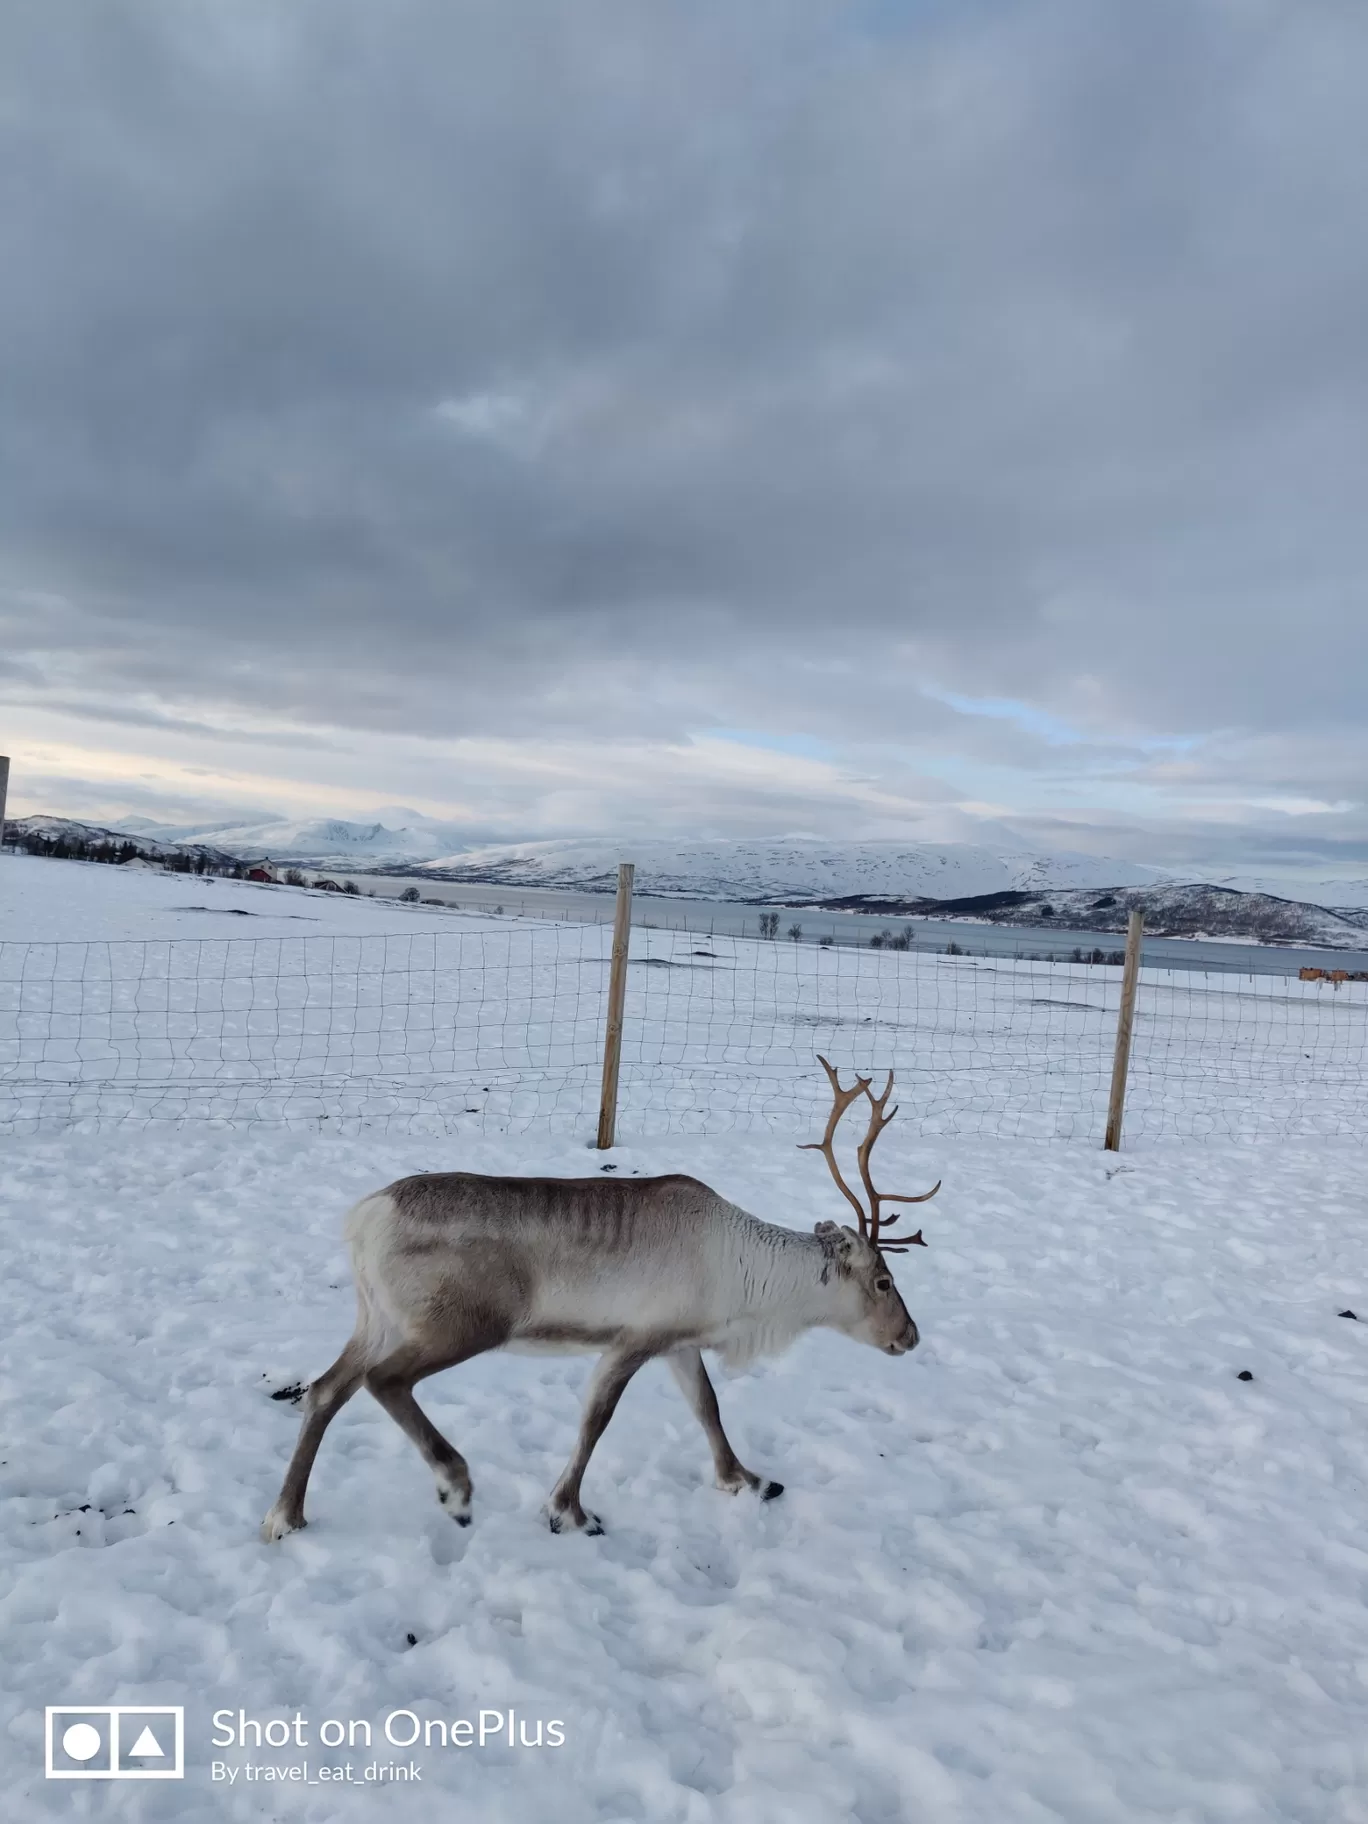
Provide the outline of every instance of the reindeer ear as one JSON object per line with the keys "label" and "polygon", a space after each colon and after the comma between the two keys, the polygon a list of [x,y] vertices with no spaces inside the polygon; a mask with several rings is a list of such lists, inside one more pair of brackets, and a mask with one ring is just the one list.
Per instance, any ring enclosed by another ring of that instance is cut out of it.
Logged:
{"label": "reindeer ear", "polygon": [[825,1260],[822,1276],[823,1283],[826,1283],[830,1269],[834,1266],[838,1273],[849,1272],[852,1248],[853,1232],[831,1221],[824,1221],[816,1224],[813,1231],[820,1243]]}

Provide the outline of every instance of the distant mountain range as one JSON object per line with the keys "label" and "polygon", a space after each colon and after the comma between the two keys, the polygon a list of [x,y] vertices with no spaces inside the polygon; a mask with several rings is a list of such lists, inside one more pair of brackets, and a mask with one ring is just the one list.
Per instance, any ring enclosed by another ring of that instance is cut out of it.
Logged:
{"label": "distant mountain range", "polygon": [[211,844],[246,860],[269,859],[295,865],[359,870],[422,863],[465,846],[469,833],[466,827],[426,817],[410,810],[395,808],[368,822],[337,819],[292,820],[273,818],[254,821],[191,825],[170,825],[135,816],[121,821],[119,829],[137,838],[147,837],[164,844]]}
{"label": "distant mountain range", "polygon": [[940,916],[1055,930],[1122,932],[1131,904],[1141,904],[1152,934],[1363,949],[1368,943],[1368,882],[1360,901],[1326,905],[1227,883],[1185,882],[1156,868],[1073,852],[1011,852],[958,843],[835,843],[799,838],[772,841],[560,840],[470,847],[457,826],[397,808],[371,823],[336,819],[179,826],[130,817],[114,829],[47,815],[9,821],[8,833],[91,844],[132,842],[149,857],[202,856],[214,867],[261,859],[315,871],[428,877],[435,880],[584,892],[612,892],[619,859],[635,860],[637,891],[646,896],[876,912],[892,917]]}
{"label": "distant mountain range", "polygon": [[1350,914],[1368,909],[1368,878],[1352,879],[1325,879],[1305,878],[1283,879],[1251,875],[1222,875],[1214,878],[1209,884],[1249,893],[1266,893],[1278,898],[1291,899]]}
{"label": "distant mountain range", "polygon": [[53,843],[92,848],[133,845],[141,855],[158,860],[169,860],[179,857],[201,858],[214,867],[233,867],[239,859],[235,854],[207,842],[173,841],[123,827],[113,828],[58,816],[37,815],[23,818],[6,818],[5,837],[10,842],[30,837]]}
{"label": "distant mountain range", "polygon": [[871,912],[892,917],[947,917],[1042,930],[1124,933],[1132,907],[1144,911],[1146,933],[1151,936],[1232,939],[1296,947],[1306,945],[1363,950],[1368,947],[1368,909],[1355,908],[1336,911],[1263,893],[1247,892],[1207,883],[1167,883],[1151,886],[1057,890],[1007,891],[949,900],[917,898],[883,899],[863,894],[819,901],[823,909]]}
{"label": "distant mountain range", "polygon": [[153,854],[186,848],[310,868],[357,872],[416,872],[446,880],[583,891],[612,891],[620,858],[636,861],[638,891],[652,895],[764,903],[861,892],[942,897],[1046,886],[1137,885],[1170,879],[1162,870],[1078,853],[1004,852],[977,845],[891,842],[838,844],[808,839],[764,841],[554,840],[517,844],[470,846],[465,829],[397,807],[371,822],[330,819],[172,825],[132,816],[110,829],[51,816],[11,820],[11,828],[132,838]]}
{"label": "distant mountain range", "polygon": [[1050,886],[1140,885],[1167,879],[1159,870],[1075,853],[1007,853],[969,844],[893,843],[834,844],[806,839],[754,842],[635,839],[620,842],[560,840],[469,849],[424,863],[421,872],[448,881],[488,882],[506,886],[612,891],[620,858],[635,861],[637,891],[647,895],[761,904],[813,903],[832,896],[862,894],[942,898]]}

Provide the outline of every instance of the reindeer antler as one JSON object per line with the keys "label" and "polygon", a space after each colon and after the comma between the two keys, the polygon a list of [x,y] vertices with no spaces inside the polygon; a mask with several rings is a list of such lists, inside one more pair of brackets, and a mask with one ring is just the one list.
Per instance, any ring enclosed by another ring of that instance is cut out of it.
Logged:
{"label": "reindeer antler", "polygon": [[[918,1203],[931,1199],[941,1187],[941,1180],[928,1192],[914,1195],[878,1192],[872,1181],[869,1162],[874,1144],[897,1112],[897,1106],[885,1114],[893,1086],[893,1074],[890,1070],[884,1092],[876,1097],[872,1091],[872,1079],[857,1078],[851,1090],[842,1089],[837,1071],[819,1055],[833,1093],[833,1106],[822,1142],[805,1145],[798,1150],[821,1150],[836,1183],[857,1213],[860,1234],[883,1251],[904,1251],[912,1245],[926,1245],[920,1230],[912,1235],[880,1237],[882,1202]],[[860,1175],[870,1205],[868,1214],[841,1175],[834,1153],[834,1134],[846,1110],[863,1092],[871,1104],[871,1118],[867,1133],[857,1150]]]}
{"label": "reindeer antler", "polygon": [[833,1105],[822,1142],[804,1144],[797,1150],[817,1150],[823,1153],[835,1182],[857,1214],[860,1235],[868,1234],[868,1221],[865,1210],[842,1176],[835,1158],[833,1143],[837,1127],[850,1104],[869,1089],[871,1080],[857,1077],[854,1087],[848,1090],[841,1089],[838,1073],[825,1058],[819,1055],[818,1060],[826,1073],[833,1095]]}
{"label": "reindeer antler", "polygon": [[927,1201],[937,1193],[942,1182],[938,1180],[929,1192],[914,1195],[880,1192],[874,1188],[869,1163],[873,1147],[885,1127],[889,1125],[898,1111],[896,1105],[888,1114],[884,1112],[893,1088],[893,1074],[890,1070],[884,1092],[876,1098],[867,1083],[865,1092],[871,1105],[871,1116],[869,1128],[857,1151],[857,1156],[861,1177],[870,1205],[870,1239],[874,1245],[886,1251],[904,1251],[912,1245],[925,1245],[920,1229],[913,1235],[903,1235],[881,1238],[881,1202],[916,1203]]}

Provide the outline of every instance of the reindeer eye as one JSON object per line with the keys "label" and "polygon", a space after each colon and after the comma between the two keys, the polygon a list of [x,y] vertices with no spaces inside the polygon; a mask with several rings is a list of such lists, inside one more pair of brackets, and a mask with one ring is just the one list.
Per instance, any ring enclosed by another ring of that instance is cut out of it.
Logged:
{"label": "reindeer eye", "polygon": [[875,1290],[881,1293],[887,1292],[892,1289],[892,1282],[890,1277],[880,1275],[875,1281]]}

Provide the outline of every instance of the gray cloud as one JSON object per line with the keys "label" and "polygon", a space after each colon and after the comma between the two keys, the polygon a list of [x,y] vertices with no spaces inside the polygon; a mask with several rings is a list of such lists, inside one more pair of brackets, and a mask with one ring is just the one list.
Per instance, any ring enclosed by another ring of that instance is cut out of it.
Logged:
{"label": "gray cloud", "polygon": [[228,728],[108,700],[98,701],[70,700],[48,693],[40,697],[8,698],[0,690],[0,710],[21,703],[36,703],[51,716],[208,738],[215,741],[338,752],[340,742],[307,730],[264,730],[248,728]]}
{"label": "gray cloud", "polygon": [[[679,739],[710,727],[804,732],[859,754],[902,742],[909,771],[958,756],[961,792],[1049,822],[1065,775],[1108,784],[1088,813],[1097,832],[1192,841],[1207,795],[1356,801],[1322,826],[1331,849],[1366,837],[1364,530],[1368,485],[1367,13],[1334,0],[1172,0],[1101,10],[1074,0],[936,8],[535,3],[514,13],[432,0],[68,4],[29,0],[0,24],[0,588],[0,641],[26,687],[47,679],[53,707],[102,700],[164,729],[240,712],[386,735]],[[922,686],[1027,702],[1076,727],[1076,745],[925,699]],[[715,824],[729,806],[670,800],[670,816]],[[1193,738],[1186,761],[1144,746],[1162,734]],[[768,794],[753,815],[794,820],[786,794]],[[1122,787],[1155,803],[1115,819]]]}

